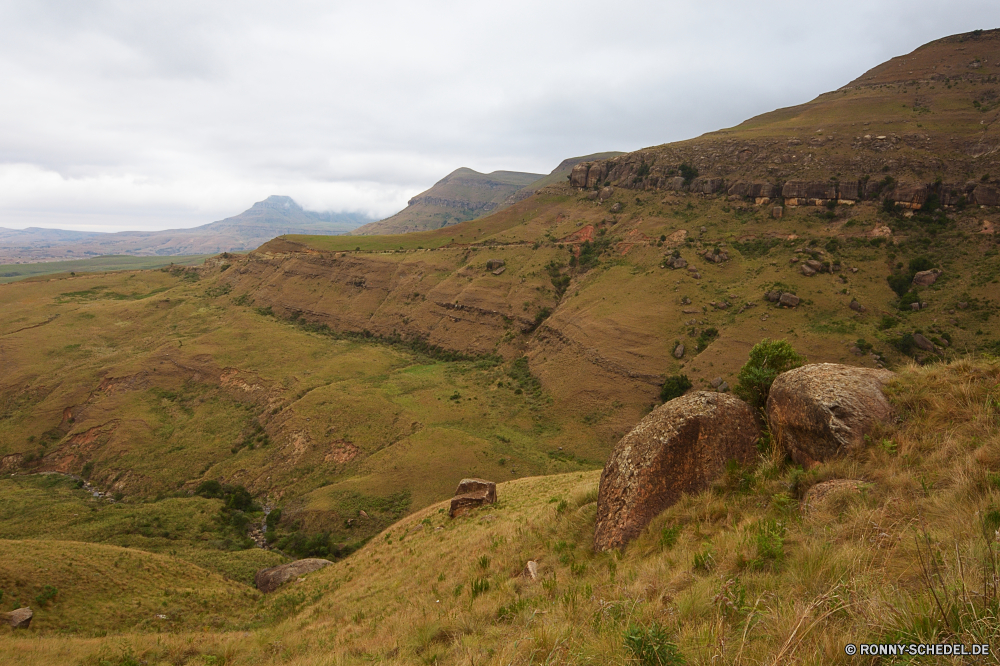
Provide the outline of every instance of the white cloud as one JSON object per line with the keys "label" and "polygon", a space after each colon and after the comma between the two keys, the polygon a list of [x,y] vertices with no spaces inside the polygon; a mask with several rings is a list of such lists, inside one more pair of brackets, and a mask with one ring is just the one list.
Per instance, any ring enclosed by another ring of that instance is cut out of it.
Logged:
{"label": "white cloud", "polygon": [[995,14],[992,1],[960,0],[951,3],[849,2],[837,4],[774,1],[747,5],[728,2],[517,2],[499,4],[447,2],[307,2],[44,2],[0,4],[0,118],[0,226],[64,226],[156,228],[197,225],[236,213],[270,194],[289,194],[311,208],[391,214],[410,198],[458,166],[547,172],[565,157],[608,149],[629,150],[697,135],[781,106],[799,103],[843,84],[882,61],[944,35],[982,27],[982,17]]}

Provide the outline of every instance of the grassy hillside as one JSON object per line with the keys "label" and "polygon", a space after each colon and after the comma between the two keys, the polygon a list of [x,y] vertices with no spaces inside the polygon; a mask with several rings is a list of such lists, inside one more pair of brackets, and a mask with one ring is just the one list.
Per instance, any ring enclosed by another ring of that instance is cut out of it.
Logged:
{"label": "grassy hillside", "polygon": [[970,181],[996,184],[1000,174],[997,147],[1000,143],[1000,30],[980,30],[937,40],[880,65],[837,90],[800,105],[762,114],[734,127],[713,132],[691,140],[648,148],[609,160],[612,184],[639,189],[650,189],[667,178],[679,175],[681,163],[697,169],[699,176],[776,183],[794,179],[818,181],[892,177],[897,182],[933,183],[940,178],[945,185],[961,186]]}
{"label": "grassy hillside", "polygon": [[[847,459],[804,471],[765,449],[756,465],[728,471],[708,492],[686,498],[657,518],[626,551],[597,554],[591,549],[598,473],[577,473],[510,481],[498,488],[499,504],[458,519],[448,519],[443,505],[434,505],[392,526],[356,555],[312,575],[289,591],[304,603],[296,617],[272,627],[255,630],[247,641],[214,630],[200,635],[194,647],[184,634],[147,638],[138,633],[104,641],[59,638],[40,628],[7,641],[26,664],[43,664],[57,652],[80,661],[127,654],[152,663],[255,663],[279,656],[287,664],[362,663],[412,664],[646,663],[637,656],[655,649],[682,656],[688,663],[856,663],[843,653],[846,643],[997,643],[1000,609],[993,575],[998,553],[994,532],[1000,525],[1000,442],[995,433],[1000,407],[1000,368],[995,361],[963,361],[904,369],[889,391],[900,419],[883,427],[868,447]],[[840,492],[807,507],[801,500],[813,485],[831,478],[861,479],[863,492]],[[540,562],[538,581],[521,574],[528,559]],[[941,658],[916,660],[920,663],[953,663]]]}

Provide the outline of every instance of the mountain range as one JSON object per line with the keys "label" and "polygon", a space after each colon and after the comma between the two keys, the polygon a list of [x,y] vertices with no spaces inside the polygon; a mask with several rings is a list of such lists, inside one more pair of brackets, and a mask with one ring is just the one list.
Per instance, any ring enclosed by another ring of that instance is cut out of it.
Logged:
{"label": "mountain range", "polygon": [[335,213],[307,211],[288,196],[271,196],[238,215],[194,228],[146,232],[132,231],[112,233],[84,232],[37,228],[18,230],[0,228],[0,264],[28,263],[42,261],[82,259],[106,255],[157,256],[192,255],[251,250],[277,235],[290,234],[343,234],[371,219],[360,213]]}

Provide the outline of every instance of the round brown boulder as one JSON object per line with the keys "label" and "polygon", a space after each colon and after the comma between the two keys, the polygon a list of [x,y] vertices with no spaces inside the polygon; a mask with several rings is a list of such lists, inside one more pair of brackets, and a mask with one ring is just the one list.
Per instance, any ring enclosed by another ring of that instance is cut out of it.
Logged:
{"label": "round brown boulder", "polygon": [[601,551],[624,546],[641,532],[655,516],[678,500],[684,492],[695,493],[705,489],[724,469],[728,461],[735,460],[745,465],[757,457],[756,443],[761,434],[750,406],[731,395],[700,391],[671,400],[649,414],[617,444],[602,474],[599,491],[595,535],[595,549]]}
{"label": "round brown boulder", "polygon": [[770,390],[766,410],[772,435],[796,463],[806,467],[834,458],[863,446],[865,435],[879,422],[891,417],[892,409],[881,388],[896,376],[890,371],[825,363],[807,365],[778,375]]}
{"label": "round brown boulder", "polygon": [[255,576],[256,587],[262,592],[267,593],[274,591],[283,584],[289,581],[332,564],[329,560],[317,558],[306,558],[277,566],[258,570]]}

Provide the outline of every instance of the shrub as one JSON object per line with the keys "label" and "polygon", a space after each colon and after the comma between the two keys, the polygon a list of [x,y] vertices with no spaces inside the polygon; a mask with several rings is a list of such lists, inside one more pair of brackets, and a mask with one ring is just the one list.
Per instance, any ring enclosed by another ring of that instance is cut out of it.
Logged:
{"label": "shrub", "polygon": [[679,172],[685,183],[688,184],[700,174],[697,169],[685,163],[682,163],[679,168]]}
{"label": "shrub", "polygon": [[59,591],[53,586],[49,585],[45,585],[41,592],[34,598],[38,607],[45,607],[55,598]]}
{"label": "shrub", "polygon": [[740,370],[734,392],[738,396],[749,403],[756,412],[761,412],[765,407],[770,388],[777,376],[783,372],[803,365],[806,359],[797,353],[787,341],[764,339],[755,345],[750,352],[748,361]]}
{"label": "shrub", "polygon": [[671,641],[668,633],[659,623],[655,621],[647,628],[632,623],[625,632],[624,641],[625,645],[639,663],[643,666],[673,666],[687,663],[677,645]]}
{"label": "shrub", "polygon": [[702,351],[707,348],[707,346],[719,336],[719,332],[715,327],[710,327],[703,330],[698,336],[696,346],[696,351],[700,353]]}
{"label": "shrub", "polygon": [[692,387],[692,383],[685,374],[678,374],[667,378],[662,386],[660,395],[661,401],[666,402],[681,396]]}

